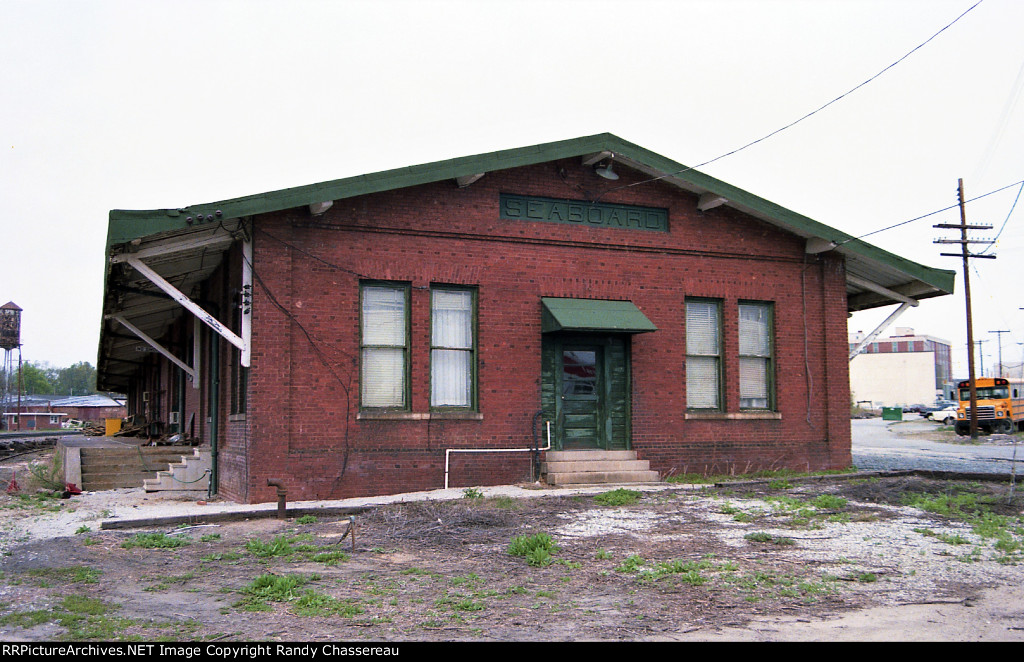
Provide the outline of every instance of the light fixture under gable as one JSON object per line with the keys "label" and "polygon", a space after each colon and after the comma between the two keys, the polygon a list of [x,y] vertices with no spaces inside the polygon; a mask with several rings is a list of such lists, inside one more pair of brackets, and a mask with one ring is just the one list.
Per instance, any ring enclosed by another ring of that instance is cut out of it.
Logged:
{"label": "light fixture under gable", "polygon": [[594,167],[594,172],[601,177],[610,180],[619,180],[619,175],[613,171],[613,162],[612,158],[610,158],[598,164]]}

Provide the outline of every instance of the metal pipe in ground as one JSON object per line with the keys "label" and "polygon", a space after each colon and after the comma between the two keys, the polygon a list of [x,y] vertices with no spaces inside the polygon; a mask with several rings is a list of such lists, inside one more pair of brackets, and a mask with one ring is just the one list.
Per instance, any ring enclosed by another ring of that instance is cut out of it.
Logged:
{"label": "metal pipe in ground", "polygon": [[286,519],[286,490],[281,479],[268,479],[267,484],[272,487],[276,487],[278,500],[277,511],[277,519]]}

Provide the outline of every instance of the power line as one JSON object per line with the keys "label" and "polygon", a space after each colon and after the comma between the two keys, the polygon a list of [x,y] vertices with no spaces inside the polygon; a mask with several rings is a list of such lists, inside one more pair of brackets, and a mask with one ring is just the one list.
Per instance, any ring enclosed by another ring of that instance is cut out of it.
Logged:
{"label": "power line", "polygon": [[[958,203],[935,211],[870,232],[847,240],[842,243],[860,239],[918,221],[940,213],[960,207]],[[995,194],[1016,186],[1020,186],[1024,187],[1024,179],[975,197],[965,201],[965,203],[973,202]],[[1016,199],[1013,206],[1016,207]],[[1018,192],[1018,199],[1021,193]],[[1009,210],[1012,214],[1013,209]],[[1007,220],[1010,218],[1008,214]],[[1006,223],[1004,222],[1004,228]]]}
{"label": "power line", "polygon": [[1020,189],[1018,189],[1017,195],[1005,219],[993,241],[994,242],[979,253],[983,254],[988,251],[998,240],[1006,226],[1020,198],[1022,191],[1024,191],[1024,183],[1022,183]]}
{"label": "power line", "polygon": [[816,109],[793,121],[761,137],[746,144],[700,164],[652,178],[607,189],[595,198],[594,202],[599,201],[606,193],[653,182],[705,166],[737,153],[766,140],[798,124],[836,103],[861,88],[872,82],[922,48],[956,23],[979,5],[984,0],[979,0],[949,23],[927,39],[868,79]]}

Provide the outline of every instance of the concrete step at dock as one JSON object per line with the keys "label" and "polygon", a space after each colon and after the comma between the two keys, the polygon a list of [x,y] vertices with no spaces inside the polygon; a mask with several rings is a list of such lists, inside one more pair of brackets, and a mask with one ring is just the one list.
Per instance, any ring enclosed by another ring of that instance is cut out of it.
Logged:
{"label": "concrete step at dock", "polygon": [[183,453],[191,453],[193,449],[169,446],[129,446],[125,448],[80,448],[79,453],[81,488],[90,491],[142,487],[146,479],[153,477],[156,472],[166,468],[172,463],[181,462]]}
{"label": "concrete step at dock", "polygon": [[660,482],[660,477],[657,471],[650,470],[649,461],[638,459],[635,451],[606,451],[594,450],[574,451],[548,451],[541,467],[541,473],[547,483],[553,485],[639,483],[653,483]]}
{"label": "concrete step at dock", "polygon": [[212,462],[212,455],[209,449],[195,448],[192,455],[180,455],[177,462],[169,463],[166,470],[158,471],[155,477],[150,477],[143,482],[143,489],[147,492],[170,490],[208,491]]}

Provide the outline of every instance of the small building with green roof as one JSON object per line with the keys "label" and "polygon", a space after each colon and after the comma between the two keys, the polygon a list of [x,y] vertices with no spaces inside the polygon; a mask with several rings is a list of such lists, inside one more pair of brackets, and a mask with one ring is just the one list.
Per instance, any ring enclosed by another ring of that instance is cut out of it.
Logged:
{"label": "small building with green roof", "polygon": [[285,485],[289,499],[322,499],[525,482],[566,483],[652,481],[683,473],[744,473],[761,469],[834,470],[851,465],[847,316],[854,311],[892,305],[905,307],[953,291],[954,273],[919,265],[608,133],[403,168],[182,208],[110,212],[98,364],[99,388],[127,393],[129,413],[152,435],[180,434],[211,450],[211,491],[244,503],[276,500],[269,479]]}

